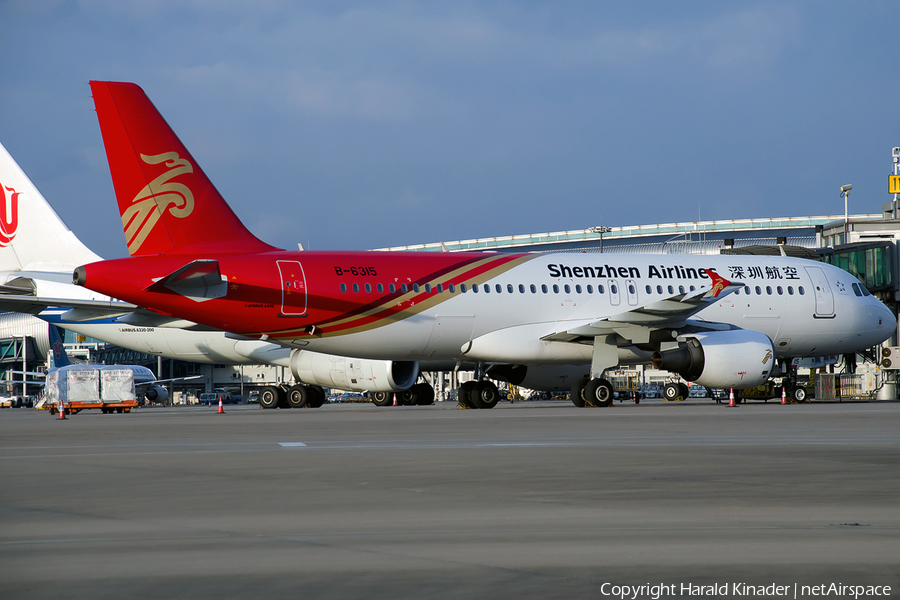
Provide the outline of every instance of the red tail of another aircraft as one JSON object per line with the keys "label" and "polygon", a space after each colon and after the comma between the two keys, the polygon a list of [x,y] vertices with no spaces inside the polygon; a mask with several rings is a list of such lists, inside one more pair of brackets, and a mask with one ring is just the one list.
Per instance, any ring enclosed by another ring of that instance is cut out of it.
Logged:
{"label": "red tail of another aircraft", "polygon": [[247,230],[222,197],[140,87],[131,83],[90,81],[130,256],[142,255],[216,252],[220,254],[265,252],[276,249],[257,238]]}

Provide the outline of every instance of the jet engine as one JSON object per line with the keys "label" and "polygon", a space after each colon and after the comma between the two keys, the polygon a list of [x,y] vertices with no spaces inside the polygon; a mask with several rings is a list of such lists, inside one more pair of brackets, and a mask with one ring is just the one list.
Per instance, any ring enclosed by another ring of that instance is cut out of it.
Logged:
{"label": "jet engine", "polygon": [[295,379],[304,383],[350,391],[387,392],[404,390],[415,384],[419,373],[419,364],[415,361],[396,361],[359,359],[316,353],[296,349],[291,352],[290,366],[291,372]]}
{"label": "jet engine", "polygon": [[680,343],[678,348],[654,353],[652,359],[653,367],[676,373],[685,379],[709,387],[742,389],[761,385],[768,379],[774,366],[774,350],[770,339],[764,334],[756,331],[739,329],[726,331],[716,331],[692,334],[686,341]]}
{"label": "jet engine", "polygon": [[570,391],[575,382],[587,376],[590,371],[590,367],[586,365],[495,365],[490,368],[487,373],[489,377],[533,390],[544,391]]}
{"label": "jet engine", "polygon": [[165,403],[168,398],[168,392],[166,388],[161,386],[152,386],[145,392],[145,397],[148,402],[155,403]]}

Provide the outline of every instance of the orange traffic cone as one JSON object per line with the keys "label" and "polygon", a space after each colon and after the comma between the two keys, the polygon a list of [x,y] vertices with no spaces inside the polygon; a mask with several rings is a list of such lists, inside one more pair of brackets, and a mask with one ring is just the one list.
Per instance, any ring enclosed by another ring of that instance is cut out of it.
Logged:
{"label": "orange traffic cone", "polygon": [[395,393],[393,397],[393,406],[398,406],[397,395],[397,393]]}
{"label": "orange traffic cone", "polygon": [[782,387],[782,395],[781,404],[783,405],[787,404],[786,394],[785,389],[786,388]]}
{"label": "orange traffic cone", "polygon": [[729,403],[728,407],[736,407],[735,399],[734,395],[733,388],[730,388]]}
{"label": "orange traffic cone", "polygon": [[67,418],[65,415],[65,407],[64,405],[61,401],[58,406],[58,411],[59,415],[58,420],[67,420]]}
{"label": "orange traffic cone", "polygon": [[220,396],[219,401],[219,402],[217,414],[225,414],[225,410],[224,412],[222,399]]}

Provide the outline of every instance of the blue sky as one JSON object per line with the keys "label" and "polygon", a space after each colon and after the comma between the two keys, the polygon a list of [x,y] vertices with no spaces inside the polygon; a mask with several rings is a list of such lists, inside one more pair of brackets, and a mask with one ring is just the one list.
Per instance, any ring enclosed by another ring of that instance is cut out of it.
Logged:
{"label": "blue sky", "polygon": [[90,79],[132,81],[142,86],[250,230],[268,242],[291,249],[299,242],[313,249],[361,249],[488,236],[663,222],[844,213],[838,186],[853,183],[850,211],[878,213],[886,201],[891,147],[900,145],[900,82],[897,45],[897,0],[854,2],[328,2],[193,0],[6,0],[0,3],[0,139],[78,236],[101,256],[125,256],[125,246],[88,83]]}

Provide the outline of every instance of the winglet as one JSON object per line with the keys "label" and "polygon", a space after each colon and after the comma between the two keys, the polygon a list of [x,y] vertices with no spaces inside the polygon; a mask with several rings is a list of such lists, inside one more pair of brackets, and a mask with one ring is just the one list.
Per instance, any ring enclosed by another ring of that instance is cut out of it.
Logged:
{"label": "winglet", "polygon": [[731,284],[731,282],[718,274],[712,269],[705,269],[706,274],[709,276],[712,282],[711,297],[718,297],[723,290]]}

